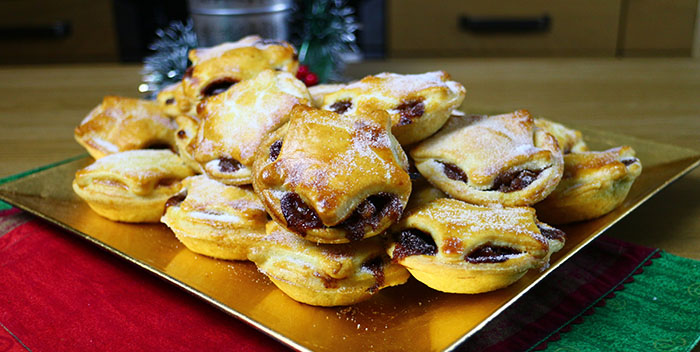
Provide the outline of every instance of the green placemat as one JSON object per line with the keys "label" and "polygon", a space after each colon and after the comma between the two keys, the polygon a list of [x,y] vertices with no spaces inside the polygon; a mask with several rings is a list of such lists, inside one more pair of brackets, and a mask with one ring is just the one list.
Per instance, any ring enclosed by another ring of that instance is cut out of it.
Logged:
{"label": "green placemat", "polygon": [[[89,156],[85,153],[67,159],[43,166],[0,179],[0,185],[9,182],[26,176],[44,170],[67,163],[76,160]],[[0,210],[10,209],[12,206],[5,202],[0,201]]]}
{"label": "green placemat", "polygon": [[571,331],[560,334],[560,340],[548,342],[546,351],[562,352],[569,351],[671,351],[676,352],[689,351],[700,342],[700,261],[680,257],[661,251],[661,257],[654,260],[652,265],[644,267],[644,272],[633,277],[635,281],[626,284],[624,289],[616,292],[616,296],[607,300],[604,306],[595,308],[595,313],[585,317],[584,323],[572,325]]}

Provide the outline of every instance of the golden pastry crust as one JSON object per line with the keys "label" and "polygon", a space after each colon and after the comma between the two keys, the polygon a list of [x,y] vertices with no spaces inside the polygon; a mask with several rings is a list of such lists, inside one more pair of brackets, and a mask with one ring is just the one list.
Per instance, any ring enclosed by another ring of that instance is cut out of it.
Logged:
{"label": "golden pastry crust", "polygon": [[96,161],[87,167],[78,171],[73,182],[73,188],[77,195],[84,199],[95,212],[111,220],[127,222],[158,222],[163,213],[166,201],[181,190],[180,181],[186,177],[193,175],[192,171],[175,154],[168,150],[134,150],[109,155]]}
{"label": "golden pastry crust", "polygon": [[629,145],[600,152],[585,152],[568,154],[564,156],[565,167],[563,178],[553,193],[535,206],[539,217],[548,222],[555,224],[562,224],[591,219],[604,215],[616,208],[623,202],[636,178],[641,174],[642,168],[641,162],[635,156],[634,150]]}
{"label": "golden pastry crust", "polygon": [[535,125],[539,128],[544,130],[555,137],[563,154],[567,154],[573,152],[581,152],[588,151],[588,148],[583,139],[581,132],[577,130],[571,129],[559,123],[542,118],[535,118]]}
{"label": "golden pastry crust", "polygon": [[175,143],[178,154],[183,161],[198,174],[204,173],[202,166],[195,160],[188,149],[189,144],[195,139],[199,126],[199,119],[185,115],[180,115],[175,120],[177,124],[178,128],[175,134]]}
{"label": "golden pastry crust", "polygon": [[189,57],[193,65],[186,71],[182,82],[184,95],[193,101],[197,102],[209,96],[217,95],[236,83],[252,78],[262,71],[269,69],[287,72],[295,75],[298,68],[297,53],[293,46],[286,42],[280,41],[267,40],[257,36],[248,36],[236,42],[221,44],[215,47],[194,49],[190,51]]}
{"label": "golden pastry crust", "polygon": [[228,91],[208,99],[201,103],[198,109],[201,120],[196,138],[188,145],[188,150],[209,176],[224,183],[234,185],[250,184],[252,181],[250,169],[254,161],[255,153],[259,145],[267,135],[289,120],[289,113],[293,106],[300,104],[308,105],[310,101],[308,91],[303,83],[288,73],[265,70],[252,79],[241,82]]}
{"label": "golden pastry crust", "polygon": [[173,135],[176,127],[174,122],[163,112],[157,103],[151,101],[113,96],[106,96],[101,104],[94,108],[74,131],[74,135],[77,142],[87,149],[93,158],[98,159],[110,154],[130,150],[143,149],[154,146],[174,147]]}
{"label": "golden pastry crust", "polygon": [[329,93],[323,95],[322,108],[343,114],[353,115],[357,112],[379,110],[387,111],[390,115],[392,120],[392,132],[401,145],[407,145],[424,139],[436,132],[448,119],[452,111],[460,106],[464,99],[466,92],[465,88],[459,83],[451,80],[449,75],[441,70],[422,74],[408,75],[403,75],[391,73],[383,73],[373,76],[368,76],[359,81],[351,83],[340,89],[331,91],[337,87],[329,87]]}
{"label": "golden pastry crust", "polygon": [[254,167],[253,185],[272,217],[280,223],[309,240],[324,243],[343,243],[377,235],[398,219],[406,204],[411,191],[411,182],[407,170],[407,159],[399,144],[391,135],[389,115],[382,111],[375,111],[364,115],[342,116],[332,112],[298,105],[291,110],[289,123],[276,131],[260,146]]}
{"label": "golden pastry crust", "polygon": [[300,238],[272,220],[267,227],[268,235],[250,250],[248,258],[255,263],[260,271],[269,277],[274,284],[294,300],[311,305],[320,306],[334,306],[354,304],[369,298],[383,288],[402,284],[406,282],[409,276],[408,272],[399,265],[391,263],[385,253],[381,238],[374,238],[350,244],[332,245],[315,244]]}
{"label": "golden pastry crust", "polygon": [[417,169],[433,184],[453,197],[470,203],[483,205],[500,204],[507,206],[531,205],[543,199],[553,191],[561,178],[563,171],[563,158],[556,139],[542,129],[536,128],[533,120],[527,111],[521,110],[513,113],[494,116],[453,116],[441,131],[413,148],[410,153],[416,163]]}
{"label": "golden pastry crust", "polygon": [[186,247],[194,252],[220,259],[239,260],[246,260],[249,248],[254,245],[265,236],[265,226],[267,222],[267,214],[263,204],[251,189],[225,185],[202,175],[187,178],[182,181],[184,192],[171,198],[166,205],[166,210],[161,220],[174,232],[176,236]]}
{"label": "golden pastry crust", "polygon": [[[509,285],[518,280],[530,269],[546,267],[550,253],[550,240],[541,232],[533,209],[528,207],[494,208],[476,206],[454,199],[440,198],[411,211],[392,229],[393,241],[387,250],[393,261],[405,266],[414,277],[428,286],[439,291],[455,293],[478,293],[492,291]],[[563,236],[556,241],[563,246]]]}
{"label": "golden pastry crust", "polygon": [[192,116],[196,113],[194,110],[194,104],[184,96],[184,93],[182,87],[182,82],[178,82],[162,89],[157,95],[156,100],[164,113],[173,118],[183,114]]}
{"label": "golden pastry crust", "polygon": [[337,91],[345,87],[347,84],[317,84],[319,85],[312,86],[308,88],[312,99],[313,106],[320,109],[323,105],[323,101],[326,95]]}

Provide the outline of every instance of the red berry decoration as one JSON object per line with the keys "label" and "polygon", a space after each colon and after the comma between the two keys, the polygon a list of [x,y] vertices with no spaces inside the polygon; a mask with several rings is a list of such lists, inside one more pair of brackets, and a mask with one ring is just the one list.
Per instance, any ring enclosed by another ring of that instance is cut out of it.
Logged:
{"label": "red berry decoration", "polygon": [[309,67],[305,65],[300,65],[298,68],[298,73],[297,71],[296,77],[301,80],[305,80],[304,79],[310,72]]}
{"label": "red berry decoration", "polygon": [[318,84],[318,80],[319,81],[318,77],[315,73],[311,72],[310,71],[303,79],[304,83],[308,86],[312,86]]}

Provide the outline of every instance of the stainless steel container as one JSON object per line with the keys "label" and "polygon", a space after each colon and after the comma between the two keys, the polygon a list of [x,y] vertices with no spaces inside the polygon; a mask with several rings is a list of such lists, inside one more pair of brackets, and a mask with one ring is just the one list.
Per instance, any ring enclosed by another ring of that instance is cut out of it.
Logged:
{"label": "stainless steel container", "polygon": [[258,34],[264,38],[284,40],[288,39],[288,20],[292,10],[292,0],[189,0],[190,13],[194,22],[194,27],[200,46],[213,46],[224,42],[237,40],[246,35]]}

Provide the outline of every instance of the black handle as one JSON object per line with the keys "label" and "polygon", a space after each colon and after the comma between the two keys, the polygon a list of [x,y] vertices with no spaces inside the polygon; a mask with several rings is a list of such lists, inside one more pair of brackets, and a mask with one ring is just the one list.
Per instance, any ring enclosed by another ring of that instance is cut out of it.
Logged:
{"label": "black handle", "polygon": [[549,31],[551,24],[551,17],[547,14],[543,14],[542,16],[536,17],[480,17],[465,15],[460,16],[458,20],[460,28],[466,31],[477,34],[500,33],[536,33]]}
{"label": "black handle", "polygon": [[68,37],[71,33],[72,30],[70,22],[66,21],[59,21],[45,25],[30,26],[0,27],[0,38],[3,39],[17,40],[30,39],[60,39]]}

